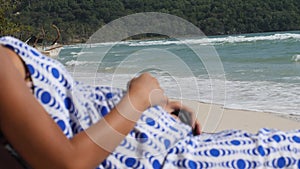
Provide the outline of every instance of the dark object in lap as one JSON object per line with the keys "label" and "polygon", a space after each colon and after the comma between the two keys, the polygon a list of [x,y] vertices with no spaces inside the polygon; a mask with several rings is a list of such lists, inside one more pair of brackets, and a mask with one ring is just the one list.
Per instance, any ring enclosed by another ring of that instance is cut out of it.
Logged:
{"label": "dark object in lap", "polygon": [[195,136],[196,134],[196,129],[195,129],[190,125],[192,125],[193,121],[192,123],[192,118],[190,113],[183,110],[175,110],[175,111],[170,114],[172,114],[177,116],[180,120],[182,122],[186,124],[191,126],[192,128],[192,131]]}

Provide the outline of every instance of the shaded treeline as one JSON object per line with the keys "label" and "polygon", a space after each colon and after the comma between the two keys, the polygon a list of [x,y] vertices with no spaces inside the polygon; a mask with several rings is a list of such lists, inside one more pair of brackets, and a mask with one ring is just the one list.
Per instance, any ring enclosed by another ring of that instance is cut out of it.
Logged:
{"label": "shaded treeline", "polygon": [[234,34],[260,32],[300,30],[300,0],[246,0],[162,0],[66,0],[1,0],[0,17],[0,35],[13,35],[24,40],[32,34],[37,36],[43,28],[46,33],[46,38],[52,38],[55,30],[51,29],[51,25],[54,24],[60,28],[62,35],[62,42],[66,43],[83,42],[91,35],[103,25],[111,21],[120,17],[139,12],[161,12],[175,15],[183,18],[191,22],[198,27],[207,35]]}

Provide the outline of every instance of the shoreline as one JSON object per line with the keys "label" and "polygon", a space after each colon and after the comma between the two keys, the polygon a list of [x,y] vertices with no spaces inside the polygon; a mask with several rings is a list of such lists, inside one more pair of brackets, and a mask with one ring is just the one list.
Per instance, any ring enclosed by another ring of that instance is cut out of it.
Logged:
{"label": "shoreline", "polygon": [[224,108],[222,105],[206,103],[198,101],[190,100],[170,99],[173,100],[177,100],[182,101],[183,104],[189,107],[196,112],[197,119],[199,120],[202,127],[203,132],[213,133],[218,132],[224,130],[233,129],[244,130],[253,133],[257,133],[258,130],[262,128],[269,128],[281,130],[286,131],[291,130],[300,129],[300,116],[294,115],[283,115],[278,113],[264,112],[245,110]]}
{"label": "shoreline", "polygon": [[[279,31],[274,31],[256,32],[248,32],[242,33],[224,34],[218,34],[206,35],[206,33],[203,37],[211,38],[218,37],[226,37],[246,35],[254,35],[263,33],[267,34],[288,33],[299,33],[300,30],[277,30]],[[166,36],[160,35],[156,36],[139,36],[129,37],[121,41],[130,41],[153,40],[165,40],[171,38]],[[77,37],[79,38],[74,38],[74,40],[67,41],[65,42],[61,42],[62,44],[67,46],[69,45],[86,44],[86,43],[89,39],[90,38],[80,37],[82,38]],[[113,43],[112,41],[111,43]]]}

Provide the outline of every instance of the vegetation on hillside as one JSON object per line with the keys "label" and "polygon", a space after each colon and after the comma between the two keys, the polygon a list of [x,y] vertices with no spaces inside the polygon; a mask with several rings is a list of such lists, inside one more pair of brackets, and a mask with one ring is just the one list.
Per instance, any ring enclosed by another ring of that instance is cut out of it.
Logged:
{"label": "vegetation on hillside", "polygon": [[37,35],[43,27],[46,31],[47,38],[51,38],[55,30],[52,30],[51,25],[55,24],[61,29],[62,37],[62,42],[66,43],[77,42],[82,42],[103,25],[111,21],[120,17],[139,12],[163,12],[181,17],[191,22],[198,27],[207,35],[234,34],[260,32],[296,30],[300,29],[300,0],[247,0],[169,0],[79,0],[1,0],[0,17],[0,35],[14,35],[24,40],[32,34]]}

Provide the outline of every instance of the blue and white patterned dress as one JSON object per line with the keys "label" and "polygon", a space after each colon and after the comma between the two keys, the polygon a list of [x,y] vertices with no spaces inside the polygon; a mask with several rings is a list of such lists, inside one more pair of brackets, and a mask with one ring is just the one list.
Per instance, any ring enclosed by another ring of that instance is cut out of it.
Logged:
{"label": "blue and white patterned dress", "polygon": [[[202,134],[199,136],[193,136],[190,127],[182,123],[175,120],[167,113],[159,107],[153,107],[145,111],[134,128],[107,159],[100,164],[98,168],[140,168],[144,169],[153,168],[164,168],[168,169],[175,168],[300,168],[300,130],[285,132],[275,130],[263,129],[259,130],[257,134],[250,134],[246,132],[237,130],[229,130],[214,134]],[[37,99],[61,129],[67,138],[71,138],[76,134],[87,128],[99,120],[105,115],[119,102],[125,92],[119,89],[104,87],[91,87],[75,81],[58,61],[52,59],[44,56],[35,49],[18,40],[11,37],[2,37],[0,41],[1,44],[14,50],[22,59],[25,63],[31,75],[32,80],[34,84],[34,95]]]}

